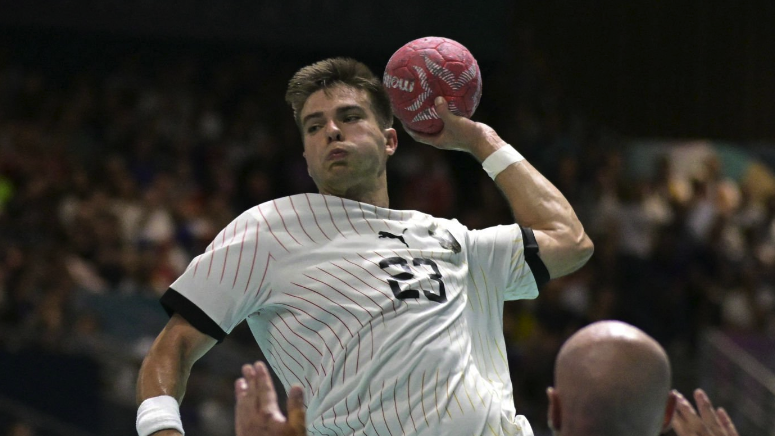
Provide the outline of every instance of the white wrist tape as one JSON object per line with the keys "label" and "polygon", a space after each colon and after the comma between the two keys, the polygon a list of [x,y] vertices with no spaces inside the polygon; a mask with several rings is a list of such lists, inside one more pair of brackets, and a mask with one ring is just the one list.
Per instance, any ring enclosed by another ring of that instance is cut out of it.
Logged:
{"label": "white wrist tape", "polygon": [[494,180],[498,174],[512,164],[524,160],[524,157],[511,146],[507,144],[508,145],[503,146],[489,156],[482,162],[482,166],[489,176],[490,178]]}
{"label": "white wrist tape", "polygon": [[174,429],[184,434],[177,400],[171,396],[165,395],[145,399],[138,408],[136,423],[136,428],[139,436],[147,436],[162,429]]}

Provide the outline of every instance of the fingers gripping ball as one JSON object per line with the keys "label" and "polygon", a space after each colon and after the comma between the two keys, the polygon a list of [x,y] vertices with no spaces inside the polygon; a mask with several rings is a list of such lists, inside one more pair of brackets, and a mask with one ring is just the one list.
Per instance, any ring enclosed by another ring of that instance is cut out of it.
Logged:
{"label": "fingers gripping ball", "polygon": [[443,128],[443,124],[435,110],[434,101],[437,96],[442,96],[448,101],[450,110],[458,116],[471,117],[479,104],[482,88],[481,74],[477,62],[468,49],[456,41],[440,37],[426,37],[409,42],[394,53],[388,62],[383,78],[383,83],[389,95],[394,113],[406,126],[415,131],[430,134],[437,133]]}

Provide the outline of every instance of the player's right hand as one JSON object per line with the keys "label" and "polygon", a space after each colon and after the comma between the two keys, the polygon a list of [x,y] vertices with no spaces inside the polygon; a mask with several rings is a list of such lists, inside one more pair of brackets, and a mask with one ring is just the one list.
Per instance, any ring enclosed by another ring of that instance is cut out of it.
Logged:
{"label": "player's right hand", "polygon": [[456,115],[450,111],[447,101],[442,97],[437,97],[435,104],[436,111],[444,123],[444,127],[439,133],[432,135],[425,134],[412,130],[403,123],[404,128],[415,141],[427,144],[440,149],[464,151],[469,152],[481,160],[500,146],[505,144],[493,129],[485,124],[473,121],[467,118]]}
{"label": "player's right hand", "polygon": [[235,409],[235,427],[237,436],[306,436],[306,409],[304,404],[303,389],[298,386],[293,386],[289,392],[287,406],[288,418],[282,415],[278,405],[276,392],[266,366],[261,362],[257,362],[253,365],[244,365],[242,369],[243,378],[238,379],[235,383],[235,395],[237,403]]}
{"label": "player's right hand", "polygon": [[677,400],[676,411],[674,415],[672,425],[674,430],[678,436],[740,436],[729,416],[723,408],[715,409],[706,394],[701,388],[694,391],[694,397],[697,404],[697,408],[699,415],[688,400],[681,394],[677,392]]}

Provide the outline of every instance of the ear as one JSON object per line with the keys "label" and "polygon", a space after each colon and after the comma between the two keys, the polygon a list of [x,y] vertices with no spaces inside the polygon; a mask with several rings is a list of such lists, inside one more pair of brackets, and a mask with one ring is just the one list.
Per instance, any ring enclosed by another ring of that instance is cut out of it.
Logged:
{"label": "ear", "polygon": [[558,393],[552,386],[547,389],[547,396],[549,401],[547,422],[551,431],[555,433],[561,431],[562,419],[561,402]]}
{"label": "ear", "polygon": [[663,424],[661,429],[661,433],[665,433],[669,431],[671,427],[673,416],[676,408],[677,400],[677,396],[674,390],[669,393],[669,394],[665,410],[665,414],[663,420]]}
{"label": "ear", "polygon": [[393,128],[389,128],[382,131],[386,139],[386,153],[389,157],[394,154],[397,148],[398,144],[398,138],[396,130]]}

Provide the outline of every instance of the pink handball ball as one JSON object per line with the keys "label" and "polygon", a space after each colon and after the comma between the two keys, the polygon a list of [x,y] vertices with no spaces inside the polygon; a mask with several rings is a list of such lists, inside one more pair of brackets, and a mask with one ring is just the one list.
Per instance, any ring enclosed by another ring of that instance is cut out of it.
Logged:
{"label": "pink handball ball", "polygon": [[434,134],[442,131],[443,123],[436,112],[434,102],[436,96],[442,96],[448,101],[451,111],[457,115],[470,118],[479,104],[482,90],[482,81],[477,61],[463,45],[451,39],[439,37],[425,37],[409,42],[394,53],[388,62],[383,78],[383,84],[388,92],[394,113],[409,129],[426,134]]}

